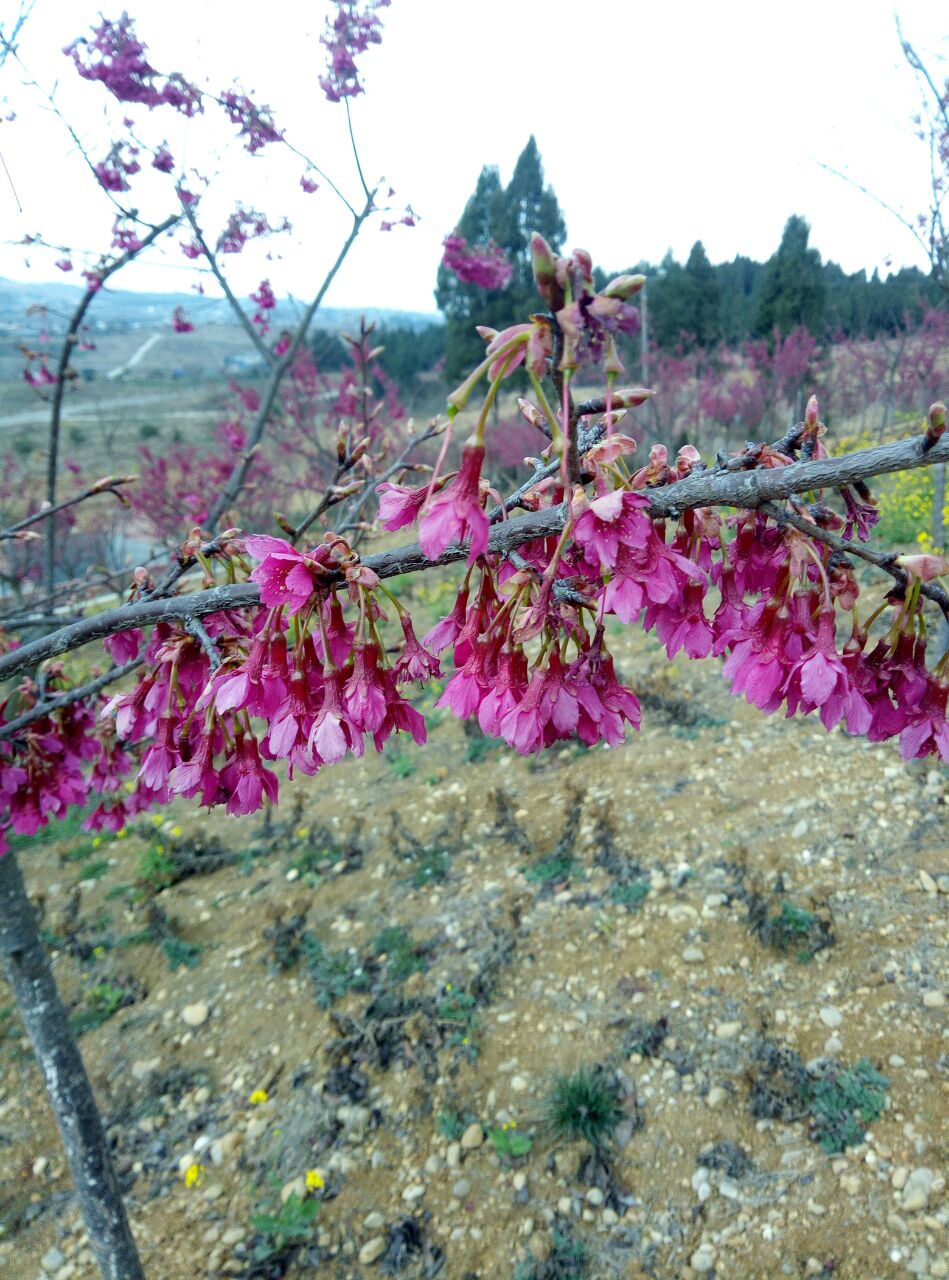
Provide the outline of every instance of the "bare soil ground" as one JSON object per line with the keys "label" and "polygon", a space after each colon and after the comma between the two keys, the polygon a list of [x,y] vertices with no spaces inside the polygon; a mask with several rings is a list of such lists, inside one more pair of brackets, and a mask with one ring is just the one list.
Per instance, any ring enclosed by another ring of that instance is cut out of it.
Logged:
{"label": "bare soil ground", "polygon": [[[526,762],[442,719],[425,748],[367,757],[290,784],[269,828],[182,809],[96,848],[86,836],[38,841],[20,853],[67,1000],[87,1025],[81,1043],[106,1120],[149,1277],[444,1276],[445,1280],[831,1276],[855,1280],[949,1275],[949,1114],[947,773],[926,762],[903,764],[893,747],[870,747],[808,721],[766,720],[728,695],[714,664],[671,663],[639,632],[617,644],[619,668],[644,699],[643,729],[618,751],[565,749]],[[0,1024],[0,1272],[14,1280],[78,1280],[95,1274],[42,1084],[12,1010]],[[555,1075],[598,1066],[623,1115],[601,1157],[551,1132],[545,1105]],[[504,1153],[512,1133],[532,1139],[526,1154]]]}

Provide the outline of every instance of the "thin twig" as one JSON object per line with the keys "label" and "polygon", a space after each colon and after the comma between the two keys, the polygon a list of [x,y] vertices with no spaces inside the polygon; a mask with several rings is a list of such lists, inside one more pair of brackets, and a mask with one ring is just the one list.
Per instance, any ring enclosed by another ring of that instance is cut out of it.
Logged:
{"label": "thin twig", "polygon": [[130,249],[96,270],[97,283],[95,288],[87,288],[71,319],[62,346],[57,366],[51,413],[47,465],[46,500],[49,506],[44,514],[48,522],[45,550],[44,585],[47,592],[53,591],[56,565],[55,525],[50,508],[55,509],[62,407],[69,363],[86,311],[106,280],[116,273],[147,248],[164,233],[180,221],[182,214],[178,213],[170,216],[151,230],[136,248]]}
{"label": "thin twig", "polygon": [[279,387],[307,333],[309,326],[373,207],[371,195],[360,214],[355,215],[352,229],[315,297],[306,310],[287,351],[272,368],[255,418],[248,437],[247,447],[236,463],[228,479],[213,505],[205,523],[209,530],[213,532],[222,516],[235,500],[243,485],[249,467],[262,437],[276,398]]}
{"label": "thin twig", "polygon": [[98,693],[104,688],[130,674],[144,664],[145,658],[139,657],[119,667],[115,667],[88,682],[64,692],[51,699],[44,700],[14,719],[0,726],[0,741],[12,738],[30,725],[61,708]]}
{"label": "thin twig", "polygon": [[121,496],[116,492],[119,486],[134,482],[139,478],[135,476],[124,476],[122,477],[108,477],[106,482],[101,480],[81,493],[61,501],[51,508],[45,507],[4,530],[0,530],[0,540],[12,539],[20,532],[33,524],[47,519],[51,516],[102,493],[109,493],[117,497]]}
{"label": "thin twig", "polygon": [[207,259],[210,268],[218,284],[221,288],[238,321],[267,365],[272,365],[277,358],[255,328],[232,290],[217,261],[216,255],[211,250],[197,222],[194,210],[189,206],[185,206],[185,213],[197,241]]}

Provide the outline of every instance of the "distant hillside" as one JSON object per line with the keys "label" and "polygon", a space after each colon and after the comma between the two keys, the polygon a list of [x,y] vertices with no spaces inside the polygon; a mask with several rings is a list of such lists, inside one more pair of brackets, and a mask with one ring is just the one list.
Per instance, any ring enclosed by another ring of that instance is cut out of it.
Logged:
{"label": "distant hillside", "polygon": [[[153,329],[169,322],[174,308],[181,306],[195,325],[231,325],[235,323],[233,313],[226,299],[183,293],[151,293],[109,289],[105,287],[89,313],[90,327],[99,332],[116,332],[139,329]],[[26,316],[31,307],[43,307],[47,310],[49,327],[52,332],[61,331],[80,300],[82,291],[79,286],[63,282],[46,283],[18,282],[0,278],[0,331],[16,334],[32,331],[37,325]],[[361,316],[385,326],[420,330],[442,322],[439,315],[377,308],[323,308],[315,321],[317,327],[332,331],[349,330],[358,325]],[[274,328],[289,327],[302,312],[303,304],[284,299],[279,301],[272,322]]]}

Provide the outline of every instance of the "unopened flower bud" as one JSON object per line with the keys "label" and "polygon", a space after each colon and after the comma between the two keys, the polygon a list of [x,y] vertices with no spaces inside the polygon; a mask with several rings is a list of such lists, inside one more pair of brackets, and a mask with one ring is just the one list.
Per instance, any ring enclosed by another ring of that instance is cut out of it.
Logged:
{"label": "unopened flower bud", "polygon": [[947,409],[945,404],[941,402],[936,402],[929,408],[927,429],[925,434],[923,446],[924,450],[931,448],[946,431],[947,421]]}
{"label": "unopened flower bud", "polygon": [[634,296],[643,288],[646,282],[645,274],[625,274],[615,278],[606,285],[604,289],[600,291],[602,296],[619,299],[625,301]]}
{"label": "unopened flower bud", "polygon": [[546,427],[546,421],[544,417],[540,412],[530,401],[520,396],[517,401],[518,407],[522,415],[530,425],[543,431]]}
{"label": "unopened flower bud", "polygon": [[274,514],[274,522],[287,534],[292,537],[295,535],[295,526],[290,522],[286,516],[279,512]]}
{"label": "unopened flower bud", "polygon": [[619,375],[625,371],[625,367],[619,355],[618,349],[613,334],[607,333],[604,345],[604,370],[607,375]]}
{"label": "unopened flower bud", "polygon": [[655,394],[653,390],[642,387],[625,387],[614,391],[612,397],[612,405],[613,409],[624,408],[633,408],[643,403]]}
{"label": "unopened flower bud", "polygon": [[817,430],[819,418],[818,400],[816,395],[812,395],[809,399],[806,406],[804,422],[806,434],[813,434]]}
{"label": "unopened flower bud", "polygon": [[554,301],[554,291],[556,287],[556,259],[548,243],[543,236],[538,233],[534,233],[530,240],[532,266],[534,278],[539,292],[546,302],[553,307]]}

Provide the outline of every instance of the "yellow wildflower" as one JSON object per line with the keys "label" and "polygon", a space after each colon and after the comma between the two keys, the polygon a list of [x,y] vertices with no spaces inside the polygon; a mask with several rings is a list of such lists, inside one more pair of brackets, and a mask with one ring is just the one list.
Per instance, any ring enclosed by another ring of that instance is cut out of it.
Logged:
{"label": "yellow wildflower", "polygon": [[252,1092],[249,1100],[252,1105],[259,1105],[267,1102],[268,1098],[268,1092],[264,1089],[257,1089]]}
{"label": "yellow wildflower", "polygon": [[183,829],[178,825],[174,825],[171,829],[171,835],[176,838],[182,837],[183,833]]}
{"label": "yellow wildflower", "polygon": [[99,836],[95,836],[92,842],[93,849],[96,849],[100,847],[102,843],[102,838]]}
{"label": "yellow wildflower", "polygon": [[315,1169],[310,1169],[306,1171],[305,1180],[305,1185],[308,1190],[318,1190],[324,1187],[325,1181],[322,1175]]}
{"label": "yellow wildflower", "polygon": [[128,834],[128,829],[125,825],[116,832],[116,839],[124,839]]}
{"label": "yellow wildflower", "polygon": [[310,833],[309,827],[301,826],[296,830],[296,834],[297,838],[304,839],[308,837]]}
{"label": "yellow wildflower", "polygon": [[186,1169],[184,1173],[184,1179],[185,1185],[189,1188],[196,1186],[200,1181],[203,1171],[202,1166],[196,1162],[192,1162]]}

